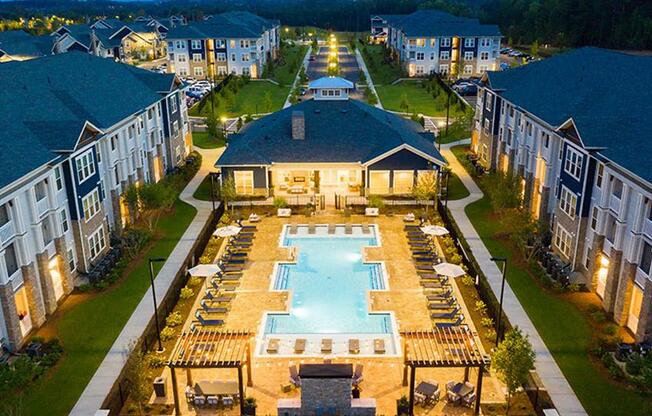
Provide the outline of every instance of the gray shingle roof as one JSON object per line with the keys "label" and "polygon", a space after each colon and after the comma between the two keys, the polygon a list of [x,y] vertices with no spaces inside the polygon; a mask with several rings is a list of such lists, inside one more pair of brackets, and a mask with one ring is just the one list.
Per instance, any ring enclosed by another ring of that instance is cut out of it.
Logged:
{"label": "gray shingle roof", "polygon": [[498,26],[494,25],[482,24],[476,19],[467,18],[455,16],[441,11],[433,10],[419,10],[407,15],[384,15],[380,16],[393,26],[399,28],[409,37],[461,36],[501,36]]}
{"label": "gray shingle roof", "polygon": [[257,38],[266,30],[278,25],[277,21],[265,19],[248,12],[227,12],[215,16],[207,21],[201,22],[192,22],[185,25],[180,25],[170,28],[167,37],[169,39],[195,39],[218,38]]}
{"label": "gray shingle roof", "polygon": [[[316,163],[346,163],[367,162],[393,149],[405,144],[445,164],[445,160],[435,148],[433,135],[428,136],[418,124],[356,100],[319,101],[309,100],[264,117],[245,126],[240,133],[229,136],[229,144],[215,166],[252,165],[265,165],[273,163],[291,163],[295,162]],[[295,140],[291,138],[292,114],[296,111],[303,111],[305,120],[305,140]]]}
{"label": "gray shingle roof", "polygon": [[57,157],[56,151],[72,151],[87,120],[100,129],[109,127],[131,115],[139,112],[161,99],[161,93],[174,90],[174,74],[159,74],[80,52],[70,52],[22,62],[10,62],[0,65],[0,80],[13,87],[0,89],[0,149],[0,187],[3,187]]}
{"label": "gray shingle roof", "polygon": [[652,111],[652,57],[648,56],[638,56],[592,47],[584,47],[548,59],[505,71],[488,73],[489,84],[492,89],[499,90],[499,94],[552,126],[557,127],[572,117],[585,146],[592,148],[605,148],[598,153],[652,183],[652,164],[648,162],[651,150],[649,119]]}
{"label": "gray shingle roof", "polygon": [[33,57],[34,58],[52,54],[53,40],[50,36],[35,36],[21,30],[13,30],[11,31],[0,32],[0,51],[1,51],[10,55]]}

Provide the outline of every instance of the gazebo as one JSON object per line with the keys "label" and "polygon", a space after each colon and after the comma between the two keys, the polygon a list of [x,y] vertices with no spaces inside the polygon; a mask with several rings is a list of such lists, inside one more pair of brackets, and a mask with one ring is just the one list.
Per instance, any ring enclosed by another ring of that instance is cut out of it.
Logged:
{"label": "gazebo", "polygon": [[244,389],[242,368],[246,365],[247,373],[247,385],[252,387],[253,383],[251,372],[251,349],[250,345],[252,336],[251,332],[234,330],[224,331],[206,328],[200,328],[182,333],[171,353],[168,363],[171,373],[175,410],[175,415],[180,415],[179,397],[175,369],[180,368],[186,369],[188,385],[192,385],[191,369],[237,368],[240,410],[242,415],[244,400]]}
{"label": "gazebo", "polygon": [[445,328],[435,328],[428,330],[401,331],[404,349],[404,362],[403,385],[408,386],[408,369],[410,370],[409,379],[409,397],[410,415],[413,415],[416,368],[453,367],[465,368],[465,379],[468,379],[468,368],[478,368],[478,375],[475,406],[475,414],[479,414],[482,383],[482,376],[485,364],[484,356],[477,345],[475,338],[469,328],[464,326]]}

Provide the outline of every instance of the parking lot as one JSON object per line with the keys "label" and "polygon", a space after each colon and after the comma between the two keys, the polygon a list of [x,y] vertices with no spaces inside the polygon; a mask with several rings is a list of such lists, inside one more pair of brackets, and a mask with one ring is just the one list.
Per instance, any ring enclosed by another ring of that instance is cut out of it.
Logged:
{"label": "parking lot", "polygon": [[[347,47],[341,46],[338,49],[338,57],[340,73],[339,76],[353,82],[357,82],[359,77],[359,68],[355,56],[351,53]],[[329,48],[325,46],[320,47],[316,56],[314,56],[314,60],[309,61],[307,72],[306,72],[310,80],[314,80],[328,75],[328,60]]]}

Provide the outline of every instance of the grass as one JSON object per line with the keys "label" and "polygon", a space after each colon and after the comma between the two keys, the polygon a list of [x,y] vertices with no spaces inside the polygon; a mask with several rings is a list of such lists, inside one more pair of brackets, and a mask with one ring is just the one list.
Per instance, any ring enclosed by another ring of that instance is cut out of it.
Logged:
{"label": "grass", "polygon": [[297,45],[293,46],[285,46],[281,48],[281,55],[280,64],[274,66],[269,75],[269,78],[273,79],[282,85],[289,86],[293,83],[300,68],[307,49],[307,47],[303,45]]}
{"label": "grass", "polygon": [[[199,200],[206,201],[211,201],[211,185],[210,176],[206,176],[197,189],[193,195],[193,197]],[[217,189],[218,184],[214,184],[215,188]]]}
{"label": "grass", "polygon": [[[128,274],[120,281],[103,292],[96,294],[80,294],[71,296],[87,297],[70,308],[58,319],[56,327],[57,335],[65,349],[65,354],[51,373],[38,380],[26,393],[23,402],[23,415],[63,415],[68,414],[139,302],[149,287],[148,268],[147,257],[167,257],[172,251],[196,213],[195,208],[177,199],[172,213],[162,218],[159,223],[157,237],[138,259],[130,264]],[[155,264],[156,273],[162,264]]]}
{"label": "grass", "polygon": [[457,175],[451,172],[448,181],[448,200],[457,200],[462,199],[466,197],[470,194]]}
{"label": "grass", "polygon": [[[382,45],[358,45],[365,61],[365,64],[371,76],[373,82],[377,88],[380,85],[390,84],[399,78],[403,77],[404,73],[399,64],[392,63],[392,64],[385,62],[384,48]],[[368,53],[363,52],[363,46]]]}
{"label": "grass", "polygon": [[204,149],[213,149],[225,146],[225,142],[223,138],[217,139],[211,138],[207,132],[196,132],[196,131],[192,133],[193,141],[194,146]]}
{"label": "grass", "polygon": [[[440,91],[440,98],[434,99],[432,93],[425,88],[425,81],[403,81],[393,85],[386,85],[376,86],[377,93],[382,104],[385,109],[395,111],[411,113],[417,113],[432,116],[446,116],[446,92]],[[451,104],[450,113],[450,117],[454,118],[463,114],[460,104]],[[403,95],[407,96],[408,104],[408,109],[401,108],[401,103]],[[439,86],[433,87],[441,89]],[[435,82],[430,85],[436,85]]]}
{"label": "grass", "polygon": [[[581,310],[574,304],[566,300],[562,296],[544,289],[537,284],[519,253],[509,241],[497,235],[502,231],[489,202],[486,197],[466,207],[466,213],[492,256],[508,258],[507,280],[573,389],[590,415],[604,416],[620,414],[648,416],[652,410],[650,396],[629,390],[608,379],[591,361],[589,350],[592,334],[591,326]],[[458,158],[464,153],[464,146],[457,146],[452,149]]]}
{"label": "grass", "polygon": [[[253,114],[269,112],[273,112],[281,109],[290,91],[290,87],[279,86],[267,81],[250,81],[240,88],[234,98],[232,104],[226,104],[220,95],[216,93],[216,102],[218,102],[215,112],[218,118],[223,116],[232,117],[238,117],[247,114]],[[191,108],[189,114],[192,116],[207,116],[211,110],[210,94],[203,99],[207,100],[200,113],[198,104]],[[264,100],[267,93],[270,96],[272,105],[269,109],[265,107]]]}

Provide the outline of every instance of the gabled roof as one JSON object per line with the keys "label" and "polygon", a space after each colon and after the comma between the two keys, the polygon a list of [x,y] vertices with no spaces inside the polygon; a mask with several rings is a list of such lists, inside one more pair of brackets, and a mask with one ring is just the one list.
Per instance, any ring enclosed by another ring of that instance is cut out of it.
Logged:
{"label": "gabled roof", "polygon": [[652,165],[649,161],[649,155],[652,151],[652,143],[649,139],[650,134],[649,119],[652,112],[652,91],[649,87],[652,83],[652,56],[638,56],[592,47],[585,47],[520,67],[498,72],[488,72],[487,77],[490,88],[506,99],[554,127],[559,127],[571,118],[586,148],[603,148],[600,154],[652,183]]}
{"label": "gabled roof", "polygon": [[[365,163],[399,148],[405,148],[419,153],[435,163],[443,164],[447,163],[434,146],[434,136],[426,134],[419,124],[356,100],[309,100],[287,108],[250,123],[243,128],[240,133],[229,136],[229,145],[216,163],[216,166],[267,165],[274,163]],[[292,112],[303,112],[305,123],[305,140],[292,140]]]}
{"label": "gabled roof", "polygon": [[248,12],[227,12],[215,16],[207,21],[199,22],[193,22],[186,25],[180,25],[170,28],[167,37],[169,39],[196,39],[219,38],[258,38],[265,31],[278,25],[278,21],[265,19]]}
{"label": "gabled roof", "polygon": [[18,56],[34,58],[52,54],[53,41],[51,37],[47,36],[35,36],[21,30],[13,30],[11,31],[0,32],[0,51],[12,56]]}
{"label": "gabled roof", "polygon": [[84,46],[88,49],[90,49],[91,41],[91,33],[92,29],[88,25],[82,24],[75,25],[69,25],[63,26],[54,33],[65,33],[76,41]]}
{"label": "gabled roof", "polygon": [[407,15],[380,15],[379,17],[387,21],[390,25],[402,30],[406,36],[411,37],[460,36],[502,36],[497,25],[482,24],[476,19],[467,18],[455,16],[441,11],[433,10],[419,10]]}
{"label": "gabled roof", "polygon": [[81,52],[70,52],[26,61],[0,64],[0,78],[13,88],[0,89],[0,177],[1,188],[57,157],[59,152],[73,151],[84,127],[89,123],[101,130],[108,128],[133,114],[139,113],[162,98],[160,93],[171,92],[174,88],[174,74],[159,74]]}
{"label": "gabled roof", "polygon": [[327,76],[315,80],[309,83],[309,89],[339,88],[344,89],[350,89],[354,88],[354,84],[352,82],[340,77],[331,76]]}

